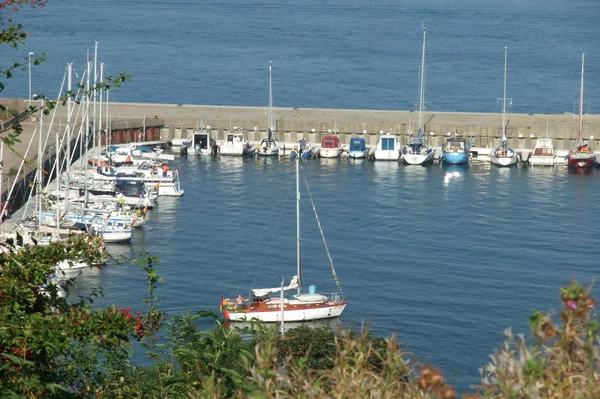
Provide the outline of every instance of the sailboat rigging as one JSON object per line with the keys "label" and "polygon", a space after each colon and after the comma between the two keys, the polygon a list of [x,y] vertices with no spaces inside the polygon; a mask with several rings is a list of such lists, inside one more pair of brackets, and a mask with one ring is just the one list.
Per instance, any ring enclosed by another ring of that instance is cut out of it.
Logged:
{"label": "sailboat rigging", "polygon": [[402,150],[402,158],[407,164],[414,165],[419,165],[432,162],[435,153],[433,149],[426,144],[424,139],[423,132],[424,128],[423,123],[424,92],[425,70],[426,29],[423,25],[422,29],[423,31],[422,54],[419,81],[419,123],[417,136],[410,136],[408,145]]}
{"label": "sailboat rigging", "polygon": [[503,99],[502,136],[501,145],[493,150],[490,155],[490,159],[491,163],[500,166],[509,166],[516,165],[518,158],[516,151],[512,148],[508,147],[506,133],[506,108],[507,66],[507,47],[505,47],[504,56],[504,90]]}
{"label": "sailboat rigging", "polygon": [[576,148],[570,151],[568,157],[568,164],[570,167],[581,168],[592,167],[596,162],[596,157],[593,150],[587,145],[589,144],[583,142],[582,130],[583,114],[583,99],[585,52],[582,52],[582,63],[580,87],[579,119],[578,122],[578,136]]}
{"label": "sailboat rigging", "polygon": [[267,137],[262,140],[258,147],[257,154],[264,156],[272,156],[279,155],[279,145],[274,136],[275,134],[275,126],[273,112],[272,82],[272,63],[273,62],[269,61],[269,98],[268,121],[268,130]]}
{"label": "sailboat rigging", "polygon": [[[339,291],[331,294],[326,295],[316,293],[315,285],[310,285],[307,293],[303,293],[301,233],[300,228],[300,164],[299,157],[296,157],[296,250],[296,274],[287,286],[282,283],[280,287],[251,289],[249,299],[238,296],[235,300],[221,298],[221,310],[228,321],[248,321],[254,319],[264,322],[301,321],[317,320],[338,317],[342,314],[347,304],[344,294],[342,290],[328,249],[310,190],[307,185],[308,192],[330,263],[334,280]],[[289,298],[283,297],[282,292],[296,290],[296,294]],[[269,296],[277,292],[278,296]]]}

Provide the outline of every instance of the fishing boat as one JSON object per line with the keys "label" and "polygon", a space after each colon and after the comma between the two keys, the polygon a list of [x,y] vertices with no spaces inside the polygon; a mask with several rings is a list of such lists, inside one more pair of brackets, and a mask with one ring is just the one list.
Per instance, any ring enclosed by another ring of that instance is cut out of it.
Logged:
{"label": "fishing boat", "polygon": [[[338,317],[342,314],[347,304],[338,279],[321,229],[321,233],[330,262],[333,278],[338,288],[338,292],[326,295],[316,293],[315,285],[310,285],[307,292],[302,293],[302,264],[300,226],[300,166],[299,157],[296,157],[296,219],[297,255],[297,272],[288,285],[284,286],[283,278],[280,287],[270,288],[251,289],[248,298],[238,297],[234,299],[221,298],[221,309],[226,320],[233,321],[246,321],[254,319],[264,322],[292,322],[316,320]],[[284,292],[293,290],[297,292],[287,298]]]}
{"label": "fishing boat", "polygon": [[546,120],[546,137],[537,139],[534,149],[528,161],[530,165],[535,166],[551,166],[555,165],[557,153],[555,148],[554,148],[552,139],[548,137],[548,123]]}
{"label": "fishing boat", "polygon": [[582,56],[582,66],[581,73],[580,94],[579,113],[578,128],[578,132],[577,147],[569,152],[568,159],[568,166],[576,168],[584,168],[593,166],[596,162],[596,157],[592,149],[587,145],[589,144],[583,142],[582,134],[583,108],[583,98],[584,76],[584,57],[585,53],[583,51]]}
{"label": "fishing boat", "polygon": [[366,157],[368,150],[366,146],[364,138],[351,138],[347,153],[349,158],[357,159],[361,159]]}
{"label": "fishing boat", "polygon": [[245,139],[243,131],[237,127],[235,127],[227,133],[226,136],[226,140],[218,145],[218,152],[222,155],[229,155],[240,156],[249,155],[253,153],[254,147],[250,145],[249,141]]}
{"label": "fishing boat", "polygon": [[269,109],[268,114],[269,120],[269,124],[267,137],[262,140],[259,145],[257,150],[257,154],[263,156],[274,156],[279,155],[279,145],[274,137],[274,126],[275,126],[272,107],[273,107],[272,102],[272,64],[270,60],[269,69]]}
{"label": "fishing boat", "polygon": [[191,139],[187,148],[187,153],[193,155],[211,155],[213,148],[216,144],[216,141],[210,137],[210,132],[203,128],[204,129],[194,131]]}
{"label": "fishing boat", "polygon": [[463,136],[455,132],[455,135],[448,138],[445,142],[442,147],[442,163],[449,164],[463,164],[469,161],[470,150],[471,146]]}
{"label": "fishing boat", "polygon": [[506,74],[507,66],[507,47],[505,47],[504,58],[504,84],[503,107],[502,130],[503,134],[500,146],[495,148],[491,151],[490,158],[491,163],[498,166],[509,166],[516,165],[518,161],[518,153],[512,148],[508,147],[506,135],[506,90],[507,72]]}
{"label": "fishing boat", "polygon": [[400,151],[397,145],[397,136],[387,133],[381,135],[376,149],[374,153],[374,159],[377,160],[394,161],[398,161],[400,157]]}
{"label": "fishing boat", "polygon": [[402,153],[402,158],[405,163],[412,165],[420,165],[433,162],[435,151],[425,143],[423,132],[424,129],[423,122],[424,90],[425,72],[425,54],[426,30],[424,26],[423,28],[422,60],[421,64],[419,82],[420,80],[419,101],[419,124],[417,136],[410,136],[409,138],[408,145],[403,148]]}

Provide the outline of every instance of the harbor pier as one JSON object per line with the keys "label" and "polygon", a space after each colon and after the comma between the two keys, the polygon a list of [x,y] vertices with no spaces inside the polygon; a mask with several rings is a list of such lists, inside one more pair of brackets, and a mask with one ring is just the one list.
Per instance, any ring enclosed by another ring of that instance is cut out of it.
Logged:
{"label": "harbor pier", "polygon": [[[151,141],[169,141],[173,139],[187,138],[202,125],[211,131],[216,140],[223,140],[228,129],[235,127],[243,129],[250,141],[258,141],[265,137],[268,127],[267,107],[218,106],[202,105],[132,103],[109,103],[109,115],[112,144]],[[334,133],[336,125],[341,142],[347,144],[351,137],[365,137],[368,146],[376,145],[380,134],[390,133],[398,136],[401,145],[406,144],[408,136],[416,134],[418,127],[418,112],[385,110],[275,108],[273,110],[276,124],[275,128],[280,142],[295,142],[304,137],[308,142],[319,143],[324,136]],[[467,113],[426,111],[424,115],[424,133],[428,138],[431,146],[440,147],[447,136],[457,134],[469,137],[473,148],[492,148],[498,145],[502,134],[502,113]],[[536,138],[547,136],[554,139],[557,150],[567,150],[574,147],[577,136],[578,115],[571,113],[558,114],[508,114],[506,130],[510,145],[517,149],[534,148]],[[583,118],[582,135],[592,148],[597,148],[600,143],[600,114],[586,114]],[[0,100],[9,109],[19,110],[26,108],[26,99]],[[66,120],[66,106],[58,105],[56,117],[64,124]]]}

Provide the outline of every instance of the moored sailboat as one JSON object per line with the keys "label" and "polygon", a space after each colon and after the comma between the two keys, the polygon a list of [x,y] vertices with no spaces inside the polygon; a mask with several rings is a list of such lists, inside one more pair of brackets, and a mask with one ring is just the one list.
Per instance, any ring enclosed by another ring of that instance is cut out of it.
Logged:
{"label": "moored sailboat", "polygon": [[[259,289],[251,289],[249,298],[238,297],[232,300],[221,298],[221,309],[226,320],[235,321],[245,321],[254,319],[264,322],[303,321],[315,320],[339,317],[344,310],[347,304],[345,297],[342,291],[324,238],[325,245],[329,258],[334,280],[338,286],[339,292],[327,295],[316,293],[314,285],[309,286],[308,293],[302,293],[302,264],[300,226],[300,198],[299,157],[296,157],[296,207],[297,265],[297,273],[292,279],[289,285],[284,286],[283,281],[280,287]],[[284,292],[296,289],[296,294],[289,298],[284,298]],[[278,294],[273,297],[269,294]]]}
{"label": "moored sailboat", "polygon": [[259,145],[257,149],[257,154],[264,156],[274,156],[279,155],[279,145],[276,140],[274,136],[274,122],[272,106],[272,64],[270,60],[269,65],[269,109],[268,113],[269,119],[269,124],[267,137],[262,140]]}
{"label": "moored sailboat", "polygon": [[508,147],[506,135],[506,77],[507,55],[507,49],[505,46],[504,69],[504,85],[503,108],[502,128],[503,134],[500,146],[493,149],[490,155],[490,159],[491,163],[500,166],[509,166],[516,165],[518,158],[517,152],[512,148]]}
{"label": "moored sailboat", "polygon": [[435,151],[425,143],[423,132],[424,128],[423,123],[423,118],[422,114],[424,102],[425,57],[426,30],[423,26],[423,37],[422,60],[420,72],[419,107],[419,120],[418,133],[416,137],[414,136],[409,137],[409,142],[407,146],[402,149],[402,157],[405,163],[412,165],[419,165],[432,162],[435,154]]}
{"label": "moored sailboat", "polygon": [[596,162],[596,157],[593,150],[589,148],[588,144],[583,142],[582,133],[583,111],[583,96],[584,74],[584,60],[585,53],[582,53],[582,68],[581,72],[580,95],[579,111],[578,132],[577,147],[569,152],[568,159],[568,166],[578,168],[584,168],[593,166]]}

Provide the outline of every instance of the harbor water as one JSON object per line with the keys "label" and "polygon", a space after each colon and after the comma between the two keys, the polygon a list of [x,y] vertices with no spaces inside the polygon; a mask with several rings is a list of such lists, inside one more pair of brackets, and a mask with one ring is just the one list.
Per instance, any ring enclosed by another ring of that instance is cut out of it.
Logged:
{"label": "harbor water", "polygon": [[[73,62],[78,82],[97,39],[107,75],[129,72],[133,80],[112,91],[110,101],[255,106],[268,105],[268,62],[273,60],[273,103],[275,107],[414,110],[418,99],[422,23],[427,27],[426,116],[438,111],[501,112],[504,46],[508,47],[508,113],[572,113],[578,102],[582,51],[586,51],[584,114],[600,112],[599,1],[528,0],[440,2],[436,0],[414,2],[341,0],[273,1],[103,1],[81,0],[76,2],[52,1],[43,8],[2,9],[2,18],[10,16],[30,33],[26,45],[15,49],[0,48],[0,58],[7,63],[49,51],[47,62],[32,69],[32,90],[52,98],[59,90],[67,62]],[[501,342],[504,328],[527,333],[527,320],[533,309],[559,309],[558,289],[573,277],[588,284],[598,272],[598,242],[600,177],[597,169],[575,175],[565,168],[495,168],[488,165],[407,167],[393,163],[340,160],[314,160],[303,165],[339,277],[349,303],[341,321],[356,325],[368,321],[381,336],[394,333],[416,360],[439,366],[463,391],[478,381],[478,370]],[[113,257],[136,258],[144,251],[160,258],[157,268],[164,281],[158,287],[161,308],[173,316],[181,311],[218,310],[220,296],[245,295],[250,287],[277,287],[282,276],[288,283],[296,268],[294,165],[290,160],[181,157],[172,166],[181,169],[182,198],[161,198],[143,229],[135,231],[131,245],[108,245]],[[141,267],[124,262],[118,267],[113,261],[104,268],[77,278],[75,296],[101,285],[105,295],[94,304],[142,308],[148,285]],[[323,293],[336,289],[306,191],[302,192],[303,281]],[[28,73],[18,69],[0,94],[4,97],[27,98]],[[115,106],[109,116],[114,122],[123,116]]]}
{"label": "harbor water", "polygon": [[[334,263],[349,304],[341,320],[352,326],[370,322],[375,332],[388,336],[395,333],[415,359],[440,366],[450,378],[454,373],[461,390],[478,381],[478,370],[500,344],[504,328],[512,327],[515,332],[527,333],[527,320],[533,310],[559,309],[559,288],[573,277],[588,284],[597,274],[600,255],[596,233],[600,220],[595,195],[600,189],[600,177],[595,169],[579,175],[561,167],[529,167],[499,168],[488,165],[409,167],[394,163],[320,159],[302,164],[327,240]],[[179,199],[161,197],[146,226],[135,232],[131,246],[109,245],[108,250],[114,256],[138,257],[142,250],[159,257],[158,272],[166,280],[158,286],[162,309],[171,314],[208,309],[217,311],[221,296],[247,295],[249,288],[277,286],[282,276],[288,283],[296,269],[295,163],[286,159],[179,157],[175,164],[182,167],[181,180],[186,195]],[[81,293],[93,286],[103,286],[105,296],[97,304],[140,307],[148,289],[141,267],[127,263],[117,267],[112,262],[95,275],[86,274],[76,281]],[[336,291],[306,188],[302,188],[301,210],[304,284],[315,284],[319,293]]]}
{"label": "harbor water", "polygon": [[[94,0],[82,0],[75,2],[50,2],[46,7],[34,10],[24,7],[16,13],[6,9],[3,13],[24,26],[31,35],[19,52],[0,47],[0,60],[22,60],[31,51],[38,56],[44,51],[48,52],[47,62],[32,69],[32,91],[54,97],[60,86],[67,62],[74,62],[75,82],[82,77],[88,48],[92,59],[95,39],[99,42],[99,56],[108,75],[126,72],[132,75],[131,83],[111,92],[111,102],[268,106],[268,61],[273,61],[273,105],[277,107],[414,110],[419,96],[419,66],[421,62],[422,22],[427,28],[426,84],[425,97],[426,111],[500,112],[503,89],[503,47],[509,47],[507,95],[512,100],[507,111],[517,113],[573,113],[574,103],[578,103],[581,52],[586,51],[586,82],[584,112],[600,113],[600,49],[598,45],[600,8],[597,0],[580,0],[575,3],[561,0],[502,1],[480,0],[445,2],[437,0],[364,2],[359,0],[307,1],[277,0],[252,1],[234,0],[201,2],[149,0],[104,0],[101,6]],[[26,98],[28,91],[28,73],[17,70],[1,95],[5,97]],[[111,117],[115,120],[119,117],[118,108]]]}

